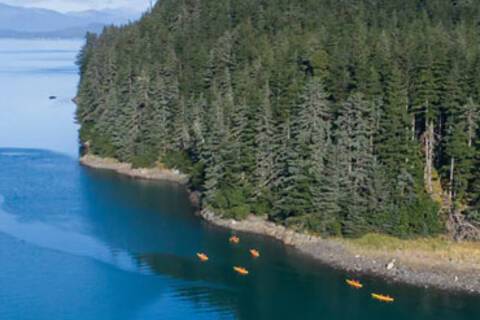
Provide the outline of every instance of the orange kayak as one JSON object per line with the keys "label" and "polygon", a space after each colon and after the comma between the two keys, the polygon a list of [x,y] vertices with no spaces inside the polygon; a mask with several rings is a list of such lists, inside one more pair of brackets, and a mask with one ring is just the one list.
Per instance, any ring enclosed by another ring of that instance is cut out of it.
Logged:
{"label": "orange kayak", "polygon": [[247,275],[249,274],[248,270],[242,267],[239,267],[235,266],[234,268],[233,266],[234,272],[235,270],[238,274],[243,275]]}
{"label": "orange kayak", "polygon": [[209,260],[208,256],[206,254],[202,253],[197,253],[197,257],[198,257],[200,261],[205,262]]}
{"label": "orange kayak", "polygon": [[260,254],[258,250],[254,249],[250,249],[250,253],[252,257],[256,258],[260,257]]}
{"label": "orange kayak", "polygon": [[240,242],[240,238],[234,235],[235,236],[231,236],[229,239],[229,242],[234,244],[238,244]]}
{"label": "orange kayak", "polygon": [[347,279],[346,282],[348,285],[354,288],[359,289],[363,288],[363,284],[356,280],[353,280]]}
{"label": "orange kayak", "polygon": [[378,294],[372,293],[371,295],[373,299],[383,302],[388,302],[386,303],[394,302],[395,299],[394,298],[387,295]]}

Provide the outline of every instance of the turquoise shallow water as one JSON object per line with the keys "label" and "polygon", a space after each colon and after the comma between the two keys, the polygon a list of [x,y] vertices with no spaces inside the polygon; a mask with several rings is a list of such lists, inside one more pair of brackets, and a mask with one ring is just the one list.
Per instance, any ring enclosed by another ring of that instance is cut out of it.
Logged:
{"label": "turquoise shallow water", "polygon": [[[14,320],[167,319],[370,319],[427,319],[432,320],[477,319],[480,312],[480,297],[429,290],[388,283],[374,278],[361,278],[367,289],[358,291],[345,287],[344,280],[348,275],[317,263],[309,258],[268,238],[241,234],[241,245],[233,246],[228,243],[229,232],[206,224],[195,216],[183,188],[172,184],[135,181],[107,172],[81,168],[76,160],[77,138],[70,98],[74,95],[77,77],[73,61],[81,42],[0,40],[0,86],[5,99],[0,100],[0,319]],[[371,290],[395,295],[397,303],[386,305],[372,300],[369,295]],[[247,277],[237,276],[232,270],[233,265],[244,265],[252,273]],[[211,260],[204,264],[198,262],[195,256],[196,251],[206,251]],[[252,247],[258,248],[263,255],[257,260],[251,259],[247,250]],[[48,95],[58,95],[58,100],[48,101]]]}

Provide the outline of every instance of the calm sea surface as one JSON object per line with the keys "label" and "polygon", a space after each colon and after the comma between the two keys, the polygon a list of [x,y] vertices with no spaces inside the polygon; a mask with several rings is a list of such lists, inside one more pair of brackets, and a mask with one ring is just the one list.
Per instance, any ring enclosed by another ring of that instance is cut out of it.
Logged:
{"label": "calm sea surface", "polygon": [[[362,278],[367,288],[358,292],[344,285],[345,274],[321,265],[302,255],[267,238],[241,234],[241,243],[235,247],[228,243],[229,232],[208,225],[195,217],[184,189],[171,184],[134,181],[106,172],[85,169],[79,166],[77,160],[77,127],[73,121],[74,106],[70,100],[75,94],[78,77],[73,63],[81,41],[34,41],[0,40],[0,320],[31,320],[212,319],[280,319],[371,320],[424,319],[435,320],[480,319],[480,297],[449,293],[391,284],[372,278]],[[371,300],[370,291],[388,293],[398,298],[396,303],[388,305]],[[233,265],[243,265],[251,271],[248,277],[237,276],[232,270]],[[206,251],[210,257],[209,263],[199,263],[194,254],[199,251]],[[250,247],[258,248],[262,254],[260,259],[252,260],[247,252]],[[51,95],[57,96],[57,100],[48,100]]]}

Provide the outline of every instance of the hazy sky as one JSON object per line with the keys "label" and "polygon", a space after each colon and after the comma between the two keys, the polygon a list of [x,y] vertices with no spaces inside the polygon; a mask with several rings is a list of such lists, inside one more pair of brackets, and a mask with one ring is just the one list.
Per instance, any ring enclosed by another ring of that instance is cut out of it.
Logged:
{"label": "hazy sky", "polygon": [[51,9],[64,12],[67,11],[76,11],[92,9],[115,8],[126,8],[138,11],[144,11],[149,7],[150,1],[155,2],[155,0],[0,0],[0,3],[3,3],[16,6],[35,7]]}

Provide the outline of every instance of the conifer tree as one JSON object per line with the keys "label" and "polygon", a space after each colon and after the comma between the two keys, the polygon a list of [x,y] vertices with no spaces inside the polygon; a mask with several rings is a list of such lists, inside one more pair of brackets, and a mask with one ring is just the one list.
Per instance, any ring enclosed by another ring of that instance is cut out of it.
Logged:
{"label": "conifer tree", "polygon": [[395,1],[379,4],[372,0],[341,1],[275,1],[204,0],[186,1],[163,0],[137,22],[120,27],[107,27],[101,35],[89,34],[77,60],[80,76],[76,117],[81,126],[80,137],[84,151],[145,167],[159,165],[180,169],[191,176],[191,187],[202,192],[202,204],[227,217],[244,218],[248,213],[265,214],[279,223],[305,228],[327,235],[359,236],[367,232],[382,232],[400,236],[429,235],[444,231],[446,208],[450,209],[449,227],[455,239],[480,238],[480,203],[480,175],[476,169],[480,163],[479,123],[480,119],[480,37],[475,22],[480,13],[480,1],[467,1],[454,5],[448,0],[420,3],[416,0]]}

